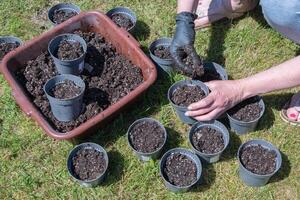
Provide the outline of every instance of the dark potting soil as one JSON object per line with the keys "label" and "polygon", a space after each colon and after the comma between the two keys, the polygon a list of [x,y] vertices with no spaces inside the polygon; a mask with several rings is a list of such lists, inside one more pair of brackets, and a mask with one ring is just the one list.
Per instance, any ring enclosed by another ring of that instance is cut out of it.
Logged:
{"label": "dark potting soil", "polygon": [[144,153],[150,153],[154,152],[162,146],[164,142],[165,138],[164,130],[155,122],[146,121],[142,121],[134,126],[131,131],[130,134],[130,141],[134,149],[139,152]]}
{"label": "dark potting soil", "polygon": [[257,98],[250,98],[240,103],[228,111],[229,115],[233,118],[237,120],[245,122],[249,122],[254,120],[258,118],[262,109],[259,105],[259,102]]}
{"label": "dark potting soil", "polygon": [[127,30],[128,30],[133,26],[133,22],[132,21],[127,15],[119,13],[115,13],[117,14],[112,15],[111,20],[112,18],[112,21],[120,27],[125,28]]}
{"label": "dark potting soil", "polygon": [[66,80],[56,85],[49,91],[49,94],[53,97],[59,99],[68,99],[73,98],[77,96],[81,93],[81,88],[74,83],[75,82],[68,80]]}
{"label": "dark potting soil", "polygon": [[185,46],[184,48],[180,49],[181,53],[180,53],[182,61],[187,68],[192,69],[192,74],[185,74],[183,75],[191,76],[193,78],[198,77],[202,77],[204,74],[204,69],[203,64],[200,57],[198,56],[199,63],[195,63],[191,53],[188,53],[193,51],[190,46]]}
{"label": "dark potting soil", "polygon": [[11,51],[17,48],[18,46],[19,48],[19,44],[17,43],[0,43],[0,60],[2,60],[5,55]]}
{"label": "dark potting soil", "polygon": [[269,174],[273,173],[276,169],[276,158],[277,156],[275,151],[267,149],[260,145],[251,145],[244,147],[241,151],[240,159],[245,168],[252,172],[256,174],[263,175]]}
{"label": "dark potting soil", "polygon": [[170,48],[166,46],[159,46],[155,48],[153,52],[155,56],[156,56],[162,59],[171,59]]}
{"label": "dark potting soil", "polygon": [[74,11],[70,10],[55,10],[54,13],[53,17],[53,21],[57,24],[58,24],[62,23],[70,18],[75,16],[79,14],[78,13]]}
{"label": "dark potting soil", "polygon": [[166,180],[172,184],[176,186],[181,186],[179,187],[187,186],[195,182],[197,178],[197,171],[196,164],[189,158],[185,155],[179,153],[175,153],[170,155],[167,159],[163,170]]}
{"label": "dark potting soil", "polygon": [[203,127],[195,132],[192,137],[192,142],[194,147],[199,151],[206,154],[212,154],[220,152],[224,147],[224,139],[222,133],[215,129],[210,127]]}
{"label": "dark potting soil", "polygon": [[65,61],[68,60],[73,60],[78,58],[82,56],[84,52],[83,48],[79,42],[75,41],[72,41],[65,40],[61,41],[58,47],[57,53],[57,57],[61,60]]}
{"label": "dark potting soil", "polygon": [[98,178],[105,170],[107,164],[103,152],[100,152],[94,149],[82,149],[81,151],[80,149],[72,159],[74,173],[77,178],[84,181],[91,180]]}
{"label": "dark potting soil", "polygon": [[179,87],[174,91],[174,92],[171,97],[172,102],[177,105],[180,106],[188,107],[191,104],[199,101],[204,98],[206,97],[205,93],[199,86],[193,85],[184,85]]}
{"label": "dark potting soil", "polygon": [[204,75],[200,77],[197,77],[194,79],[199,80],[203,82],[207,82],[215,80],[222,80],[222,79],[219,73],[215,70],[211,70],[205,69],[204,71]]}
{"label": "dark potting soil", "polygon": [[82,114],[76,119],[69,122],[61,122],[56,119],[51,112],[50,105],[43,90],[43,85],[51,78],[58,75],[53,61],[48,52],[44,52],[35,59],[28,61],[25,67],[18,71],[16,75],[21,85],[24,85],[30,96],[33,102],[52,125],[55,130],[62,132],[67,132],[72,130],[101,112],[111,105],[115,103],[140,85],[143,81],[141,69],[134,65],[123,56],[116,52],[115,48],[100,35],[92,32],[86,33],[80,31],[74,32],[86,40],[88,47],[85,61],[94,69],[90,72],[85,69],[80,77],[85,81],[86,87],[85,93],[83,98],[84,108],[85,108]]}

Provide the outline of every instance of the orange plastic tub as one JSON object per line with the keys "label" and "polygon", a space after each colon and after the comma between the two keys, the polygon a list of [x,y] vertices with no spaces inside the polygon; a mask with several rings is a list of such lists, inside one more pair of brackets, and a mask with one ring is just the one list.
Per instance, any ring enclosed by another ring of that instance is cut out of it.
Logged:
{"label": "orange plastic tub", "polygon": [[[155,67],[151,60],[147,57],[141,49],[139,44],[128,32],[114,24],[105,14],[98,12],[86,12],[74,17],[50,30],[38,37],[26,43],[20,47],[6,55],[2,61],[0,68],[5,78],[8,82],[12,89],[12,94],[20,107],[26,114],[37,122],[51,138],[63,140],[68,140],[94,132],[98,128],[104,125],[119,113],[124,108],[135,100],[155,82],[157,76],[157,72]],[[142,84],[126,96],[100,113],[71,131],[66,133],[62,133],[55,130],[53,128],[40,111],[35,106],[27,95],[25,88],[18,82],[14,74],[15,71],[25,66],[28,61],[34,59],[43,52],[47,50],[48,44],[51,39],[60,34],[67,33],[71,33],[78,29],[85,31],[97,32],[101,35],[116,48],[117,52],[128,58],[132,63],[141,68],[144,80]]]}

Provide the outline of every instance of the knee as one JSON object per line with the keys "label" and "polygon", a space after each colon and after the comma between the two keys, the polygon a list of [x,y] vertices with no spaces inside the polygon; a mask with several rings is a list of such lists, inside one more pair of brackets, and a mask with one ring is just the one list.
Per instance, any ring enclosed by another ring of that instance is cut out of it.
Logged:
{"label": "knee", "polygon": [[281,0],[261,0],[260,4],[261,4],[263,12],[266,18],[271,21],[275,24],[281,26],[285,26],[293,24],[295,20],[299,20],[300,14],[298,11],[300,11],[300,1],[296,0],[283,1]]}

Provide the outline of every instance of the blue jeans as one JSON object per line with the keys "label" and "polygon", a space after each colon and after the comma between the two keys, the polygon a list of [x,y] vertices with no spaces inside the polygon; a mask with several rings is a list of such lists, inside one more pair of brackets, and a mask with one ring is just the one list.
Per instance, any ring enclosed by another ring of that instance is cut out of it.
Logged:
{"label": "blue jeans", "polygon": [[300,45],[300,0],[260,0],[260,4],[262,8],[264,16],[267,21],[271,27],[272,27],[277,31],[281,33],[282,35],[295,42]]}

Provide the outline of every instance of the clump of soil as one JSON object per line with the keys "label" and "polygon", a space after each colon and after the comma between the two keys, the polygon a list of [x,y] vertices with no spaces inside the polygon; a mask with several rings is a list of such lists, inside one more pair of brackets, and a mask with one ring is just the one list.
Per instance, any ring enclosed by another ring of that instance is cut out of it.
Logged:
{"label": "clump of soil", "polygon": [[260,145],[250,145],[245,147],[241,150],[241,152],[240,159],[245,168],[252,172],[256,174],[263,175],[269,174],[273,173],[276,169],[276,159],[277,155],[275,151],[274,150],[270,150]]}
{"label": "clump of soil", "polygon": [[74,11],[70,10],[55,10],[54,13],[53,17],[53,21],[57,24],[58,24],[62,23],[70,18],[75,16],[79,14],[78,13]]}
{"label": "clump of soil", "polygon": [[215,129],[210,127],[205,127],[198,130],[193,134],[192,139],[193,146],[199,151],[206,154],[212,154],[220,152],[224,147],[224,139],[222,133]]}
{"label": "clump of soil", "polygon": [[81,88],[74,83],[75,82],[68,80],[66,80],[54,86],[49,92],[52,97],[59,99],[68,99],[73,98],[77,96],[81,93]]}
{"label": "clump of soil", "polygon": [[61,41],[58,47],[57,53],[57,57],[61,60],[65,61],[72,60],[76,59],[80,57],[84,54],[84,51],[82,45],[79,43],[81,42],[73,41],[72,41],[65,40]]}
{"label": "clump of soil", "polygon": [[20,45],[17,43],[0,43],[0,60],[2,60],[4,56],[10,52],[11,51],[19,47]]}
{"label": "clump of soil", "polygon": [[159,46],[155,48],[153,52],[155,56],[156,56],[162,59],[171,59],[170,48],[171,47],[165,46]]}
{"label": "clump of soil", "polygon": [[205,93],[199,86],[195,85],[182,85],[184,86],[179,86],[174,92],[171,97],[172,102],[177,105],[180,106],[188,107],[191,104],[197,102],[206,97],[206,95]]}
{"label": "clump of soil", "polygon": [[111,20],[112,18],[112,21],[120,27],[125,28],[127,30],[129,30],[134,25],[132,21],[127,15],[119,13],[115,13],[117,14],[112,15]]}
{"label": "clump of soil", "polygon": [[179,54],[181,61],[182,62],[184,66],[178,66],[181,68],[186,68],[192,71],[191,72],[189,75],[185,70],[181,72],[183,73],[183,74],[193,78],[198,77],[202,77],[204,74],[204,69],[203,64],[201,59],[197,54],[194,49],[190,46],[186,46],[180,49],[179,50]]}
{"label": "clump of soil", "polygon": [[105,171],[107,163],[106,162],[103,151],[102,153],[94,149],[81,149],[83,150],[79,150],[73,158],[72,160],[74,173],[76,177],[83,181],[92,180],[97,178]]}
{"label": "clump of soil", "polygon": [[181,186],[179,187],[187,186],[193,183],[197,180],[197,171],[196,164],[189,158],[185,155],[178,153],[174,153],[169,156],[166,161],[163,171],[166,179],[172,184],[176,186]]}
{"label": "clump of soil", "polygon": [[35,59],[28,61],[25,67],[16,72],[16,75],[21,85],[24,85],[33,102],[54,128],[56,130],[64,133],[72,130],[101,112],[111,105],[115,103],[139,86],[143,81],[141,69],[133,64],[123,56],[116,52],[116,49],[99,34],[91,32],[76,31],[75,33],[82,37],[86,42],[88,47],[85,62],[89,64],[93,69],[91,72],[84,70],[80,77],[85,81],[86,87],[83,99],[84,107],[83,113],[76,119],[69,122],[59,122],[54,116],[51,111],[50,105],[43,90],[43,85],[50,79],[58,74],[55,67],[53,60],[48,52],[44,52]]}
{"label": "clump of soil", "polygon": [[150,153],[154,152],[162,146],[164,142],[165,138],[164,130],[155,122],[146,121],[142,121],[134,126],[131,131],[130,134],[130,141],[135,150],[142,153]]}
{"label": "clump of soil", "polygon": [[262,109],[259,105],[259,101],[258,98],[250,98],[240,103],[228,111],[229,115],[235,119],[241,121],[245,122],[249,122],[254,120],[258,118]]}

